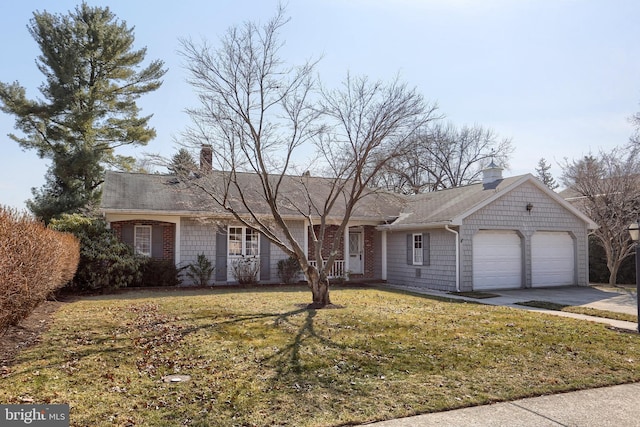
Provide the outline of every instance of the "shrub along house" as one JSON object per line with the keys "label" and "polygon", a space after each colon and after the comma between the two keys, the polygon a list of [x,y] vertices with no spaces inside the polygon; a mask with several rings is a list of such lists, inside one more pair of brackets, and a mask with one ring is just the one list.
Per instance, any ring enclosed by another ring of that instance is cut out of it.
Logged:
{"label": "shrub along house", "polygon": [[[378,192],[364,199],[354,212],[343,236],[332,276],[347,276],[351,280],[385,281],[395,284],[452,291],[480,290],[588,284],[588,232],[597,225],[531,175],[502,178],[501,169],[492,164],[484,173],[483,183],[412,196]],[[235,282],[231,266],[239,259],[249,257],[259,262],[259,283],[279,282],[276,267],[278,261],[289,257],[255,230],[242,225],[208,198],[187,190],[175,176],[108,172],[105,179],[101,209],[109,225],[122,240],[132,245],[139,253],[185,265],[195,261],[199,253],[207,256],[215,265],[215,282],[221,284]],[[283,206],[288,224],[294,236],[309,251],[310,223],[294,209]],[[326,189],[326,179],[306,176],[308,188],[320,198]],[[338,207],[333,218],[338,224],[344,214]],[[291,195],[295,194],[294,182],[300,182],[300,177],[291,177]],[[250,189],[252,174],[242,175]],[[213,170],[207,178],[217,179]],[[336,232],[337,225],[327,232]],[[262,212],[268,216],[266,205]]]}

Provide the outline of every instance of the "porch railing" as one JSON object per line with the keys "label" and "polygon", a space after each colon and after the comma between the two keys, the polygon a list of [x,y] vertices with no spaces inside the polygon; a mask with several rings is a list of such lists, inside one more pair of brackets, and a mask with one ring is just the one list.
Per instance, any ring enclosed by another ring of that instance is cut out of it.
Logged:
{"label": "porch railing", "polygon": [[[330,271],[328,276],[329,278],[333,278],[344,277],[344,260],[335,260]],[[310,260],[309,262],[312,266],[317,267],[317,264],[315,260]]]}

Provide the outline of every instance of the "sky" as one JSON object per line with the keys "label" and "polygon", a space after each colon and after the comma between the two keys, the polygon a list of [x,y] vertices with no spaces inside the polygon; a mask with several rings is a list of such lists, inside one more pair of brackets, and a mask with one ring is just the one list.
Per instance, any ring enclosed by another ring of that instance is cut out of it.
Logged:
{"label": "sky", "polygon": [[[290,21],[281,32],[283,60],[298,65],[307,59],[322,57],[316,70],[324,84],[336,87],[347,74],[365,75],[374,80],[390,81],[399,75],[402,80],[422,93],[426,100],[437,103],[444,118],[458,127],[477,124],[494,130],[501,138],[510,138],[515,149],[504,176],[533,173],[542,157],[552,166],[550,172],[559,180],[562,162],[626,144],[635,129],[629,118],[640,110],[640,3],[636,0],[289,0],[286,4]],[[184,109],[198,105],[179,53],[181,39],[206,40],[215,46],[228,27],[251,21],[264,23],[275,14],[278,0],[197,0],[165,1],[119,0],[101,1],[86,0],[91,6],[107,6],[118,18],[135,28],[135,48],[147,47],[146,64],[155,59],[163,60],[168,70],[161,88],[137,100],[143,115],[154,114],[149,124],[156,129],[157,137],[146,146],[117,153],[142,157],[146,152],[171,157],[179,148],[176,143],[190,121]],[[35,11],[65,14],[76,7],[80,1],[25,0],[0,3],[0,82],[19,82],[32,100],[40,96],[38,89],[44,79],[34,63],[40,51],[26,28]],[[23,210],[33,188],[42,187],[49,160],[38,158],[35,151],[25,151],[6,135],[14,132],[15,117],[0,112],[0,204]]]}

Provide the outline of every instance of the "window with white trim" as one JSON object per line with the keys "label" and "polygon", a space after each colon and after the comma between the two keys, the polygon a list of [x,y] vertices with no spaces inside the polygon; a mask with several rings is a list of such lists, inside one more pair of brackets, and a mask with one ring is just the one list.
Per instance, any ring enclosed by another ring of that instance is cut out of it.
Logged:
{"label": "window with white trim", "polygon": [[233,256],[259,256],[260,240],[260,236],[258,231],[247,227],[229,227],[228,234],[228,255]]}
{"label": "window with white trim", "polygon": [[152,246],[151,242],[152,234],[152,227],[148,225],[136,225],[134,231],[134,244],[135,252],[138,254],[150,257],[152,256],[151,250]]}
{"label": "window with white trim", "polygon": [[413,265],[423,265],[423,234],[413,234]]}

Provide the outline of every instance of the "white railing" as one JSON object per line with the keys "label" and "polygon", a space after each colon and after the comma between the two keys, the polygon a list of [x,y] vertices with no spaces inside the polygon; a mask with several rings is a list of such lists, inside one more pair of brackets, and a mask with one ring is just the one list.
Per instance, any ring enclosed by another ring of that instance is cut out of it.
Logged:
{"label": "white railing", "polygon": [[[331,270],[328,275],[329,278],[333,278],[344,277],[344,260],[335,260],[332,266]],[[311,260],[310,259],[309,264],[317,268],[317,264],[315,260]]]}

